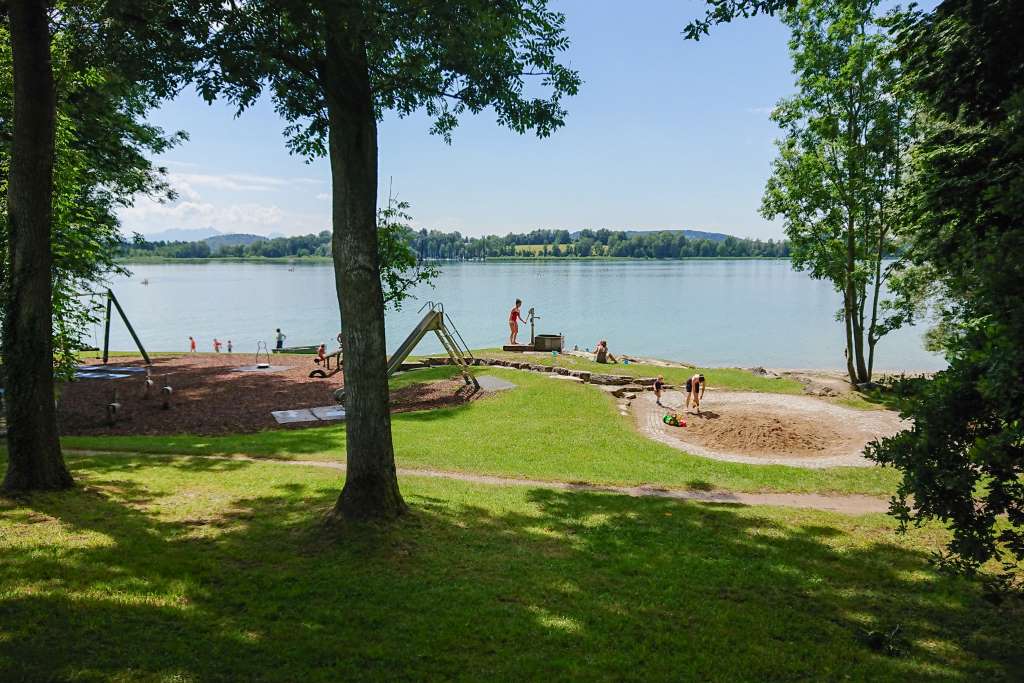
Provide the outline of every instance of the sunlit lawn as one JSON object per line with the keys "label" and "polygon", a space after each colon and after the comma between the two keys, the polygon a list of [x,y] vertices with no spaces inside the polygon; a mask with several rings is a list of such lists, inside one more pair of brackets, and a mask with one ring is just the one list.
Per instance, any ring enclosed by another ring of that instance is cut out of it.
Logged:
{"label": "sunlit lawn", "polygon": [[[1015,607],[994,608],[982,599],[976,584],[939,575],[926,561],[945,533],[929,527],[899,539],[886,516],[845,517],[821,512],[688,503],[403,477],[402,488],[413,512],[391,527],[355,526],[326,534],[320,521],[340,491],[341,473],[306,466],[125,455],[68,458],[80,486],[71,492],[0,501],[0,680],[295,681],[464,679],[469,680],[893,680],[1013,680],[1024,667],[1024,615]],[[899,625],[898,656],[889,656],[870,647],[865,631],[890,631]]]}
{"label": "sunlit lawn", "polygon": [[[395,415],[392,420],[398,465],[410,468],[430,468],[508,476],[624,485],[649,484],[679,488],[721,488],[739,491],[780,491],[861,493],[888,496],[896,489],[897,473],[876,467],[812,470],[781,466],[757,466],[717,461],[689,455],[646,438],[636,431],[630,418],[618,415],[613,398],[596,388],[552,378],[544,374],[489,368],[487,372],[513,381],[518,387],[457,408]],[[175,436],[115,437],[65,437],[67,447],[96,450],[111,449],[158,453],[233,454],[300,459],[343,460],[345,448],[344,425],[318,428],[268,431],[256,434],[218,437]],[[394,385],[452,373],[452,368],[434,368],[394,378]],[[715,388],[712,384],[704,404],[713,407]]]}

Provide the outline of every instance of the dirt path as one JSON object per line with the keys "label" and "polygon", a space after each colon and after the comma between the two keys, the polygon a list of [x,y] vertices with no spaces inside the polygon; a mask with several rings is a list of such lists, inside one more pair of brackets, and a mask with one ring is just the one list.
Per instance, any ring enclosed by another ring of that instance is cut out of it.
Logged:
{"label": "dirt path", "polygon": [[[887,512],[889,503],[884,499],[862,495],[835,495],[788,493],[747,493],[718,490],[703,491],[673,490],[652,486],[624,486],[600,485],[578,482],[564,482],[484,475],[428,469],[397,468],[399,476],[435,478],[498,486],[513,486],[573,491],[610,493],[635,497],[653,497],[713,504],[735,504],[751,506],[771,506],[823,510],[852,515]],[[342,463],[328,461],[290,460],[252,457],[243,455],[221,456],[160,454],[152,457],[191,458],[314,467],[343,471],[347,468]],[[66,449],[65,455],[138,455],[133,453]]]}
{"label": "dirt path", "polygon": [[[685,411],[686,427],[669,427],[662,420],[668,409],[656,405],[654,396],[649,393],[640,394],[630,406],[639,430],[650,438],[691,454],[720,460],[750,464],[779,464],[807,468],[822,468],[840,466],[873,466],[872,462],[862,456],[863,448],[869,441],[894,434],[908,426],[894,412],[881,410],[863,411],[837,405],[809,396],[740,392],[710,392],[705,398],[701,415]],[[665,406],[682,406],[686,401],[680,392],[670,391],[662,398]]]}

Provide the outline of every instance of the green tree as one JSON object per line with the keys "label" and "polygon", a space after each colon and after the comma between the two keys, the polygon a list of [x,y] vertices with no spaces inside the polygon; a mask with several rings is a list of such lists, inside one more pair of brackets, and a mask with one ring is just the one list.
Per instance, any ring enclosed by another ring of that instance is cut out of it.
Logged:
{"label": "green tree", "polygon": [[[870,382],[878,339],[911,317],[914,311],[908,299],[881,300],[884,283],[904,268],[902,259],[886,261],[896,250],[902,224],[899,208],[905,154],[911,138],[908,104],[896,87],[897,71],[886,29],[875,16],[879,0],[801,0],[795,8],[782,14],[792,33],[790,48],[799,91],[796,96],[780,101],[771,116],[785,131],[763,199],[762,212],[766,218],[782,217],[791,246],[794,267],[808,271],[813,278],[830,280],[842,295],[848,375],[853,383]],[[737,246],[727,239],[725,249]]]}
{"label": "green tree", "polygon": [[7,378],[8,468],[3,487],[12,490],[62,488],[72,485],[60,452],[54,406],[54,366],[67,377],[90,311],[78,294],[110,272],[118,242],[115,210],[139,193],[166,194],[161,169],[153,169],[144,154],[162,151],[179,139],[140,122],[146,110],[174,90],[187,73],[188,56],[169,47],[196,26],[173,13],[173,7],[159,2],[96,2],[69,3],[21,2],[0,6],[5,28],[0,31],[0,165],[9,200],[0,210],[8,227],[0,244],[3,260],[0,315],[3,325],[3,367]]}
{"label": "green tree", "polygon": [[947,0],[930,13],[910,17],[900,31],[899,54],[905,65],[907,83],[922,100],[923,137],[914,150],[909,209],[914,232],[909,252],[943,288],[942,322],[937,340],[950,364],[914,396],[906,413],[914,425],[908,430],[871,446],[869,456],[881,463],[899,468],[904,475],[893,510],[904,526],[937,518],[951,525],[953,536],[944,560],[968,571],[994,557],[1024,559],[1024,307],[1024,71],[1024,14],[1016,0],[993,0],[985,3]]}
{"label": "green tree", "polygon": [[[422,108],[433,120],[432,131],[448,139],[463,113],[493,109],[500,123],[522,133],[531,129],[544,137],[563,124],[562,96],[577,92],[578,74],[558,63],[557,57],[567,46],[562,15],[547,8],[546,0],[386,0],[248,1],[208,3],[207,16],[217,30],[211,43],[213,59],[199,87],[206,97],[227,96],[245,110],[267,88],[286,123],[289,150],[310,157],[328,156],[332,175],[333,255],[346,354],[347,467],[345,484],[334,511],[345,518],[393,517],[405,511],[395,471],[385,370],[384,299],[381,287],[376,210],[378,188],[377,122],[387,109],[405,115]],[[546,96],[527,94],[544,89]]]}
{"label": "green tree", "polygon": [[69,488],[74,482],[63,461],[56,426],[52,364],[51,269],[50,227],[53,213],[56,118],[56,90],[51,59],[48,8],[42,0],[11,0],[8,5],[12,62],[13,108],[13,131],[10,137],[10,158],[7,185],[7,254],[3,275],[3,349],[7,391],[8,467],[4,482],[6,491]]}

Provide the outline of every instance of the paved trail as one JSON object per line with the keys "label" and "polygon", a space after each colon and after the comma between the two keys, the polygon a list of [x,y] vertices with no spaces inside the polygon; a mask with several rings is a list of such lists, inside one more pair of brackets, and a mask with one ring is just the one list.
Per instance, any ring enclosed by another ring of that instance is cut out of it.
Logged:
{"label": "paved trail", "polygon": [[[862,495],[835,495],[792,493],[747,493],[722,490],[699,491],[666,489],[653,486],[621,486],[540,480],[425,469],[398,468],[398,475],[405,477],[424,477],[446,479],[497,486],[513,486],[559,490],[608,493],[638,497],[650,497],[718,504],[736,504],[752,506],[772,506],[824,510],[853,515],[887,512],[889,503],[884,499]],[[210,455],[142,454],[123,452],[80,450],[65,450],[65,454],[86,456],[107,455],[178,458],[195,458],[323,468],[344,471],[346,466],[339,462],[265,458],[237,455],[214,456]]]}

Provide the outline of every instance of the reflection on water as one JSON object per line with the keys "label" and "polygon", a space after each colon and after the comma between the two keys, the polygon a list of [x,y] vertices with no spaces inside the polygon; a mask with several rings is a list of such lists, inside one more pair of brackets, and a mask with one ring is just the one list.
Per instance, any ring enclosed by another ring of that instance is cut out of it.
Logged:
{"label": "reflection on water", "polygon": [[[792,270],[787,260],[721,260],[685,261],[568,261],[465,263],[444,264],[434,288],[421,287],[401,311],[387,314],[388,348],[394,350],[419,318],[417,310],[425,300],[442,301],[470,347],[496,347],[508,338],[507,314],[518,296],[538,313],[537,333],[564,333],[568,344],[592,348],[599,339],[608,339],[612,351],[718,365],[819,368],[844,366],[842,326],[834,320],[840,297],[829,285]],[[258,339],[270,342],[279,326],[287,336],[287,345],[332,344],[340,325],[331,264],[286,264],[213,263],[133,265],[131,278],[117,277],[111,284],[148,350],[186,350],[189,334],[197,338],[200,350],[212,351],[212,339],[231,340],[237,352],[254,353]],[[921,348],[922,327],[898,331],[878,343],[877,369],[940,369],[945,362]],[[130,351],[133,342],[116,318],[111,331],[113,349]],[[440,349],[431,337],[420,347],[426,352]]]}

